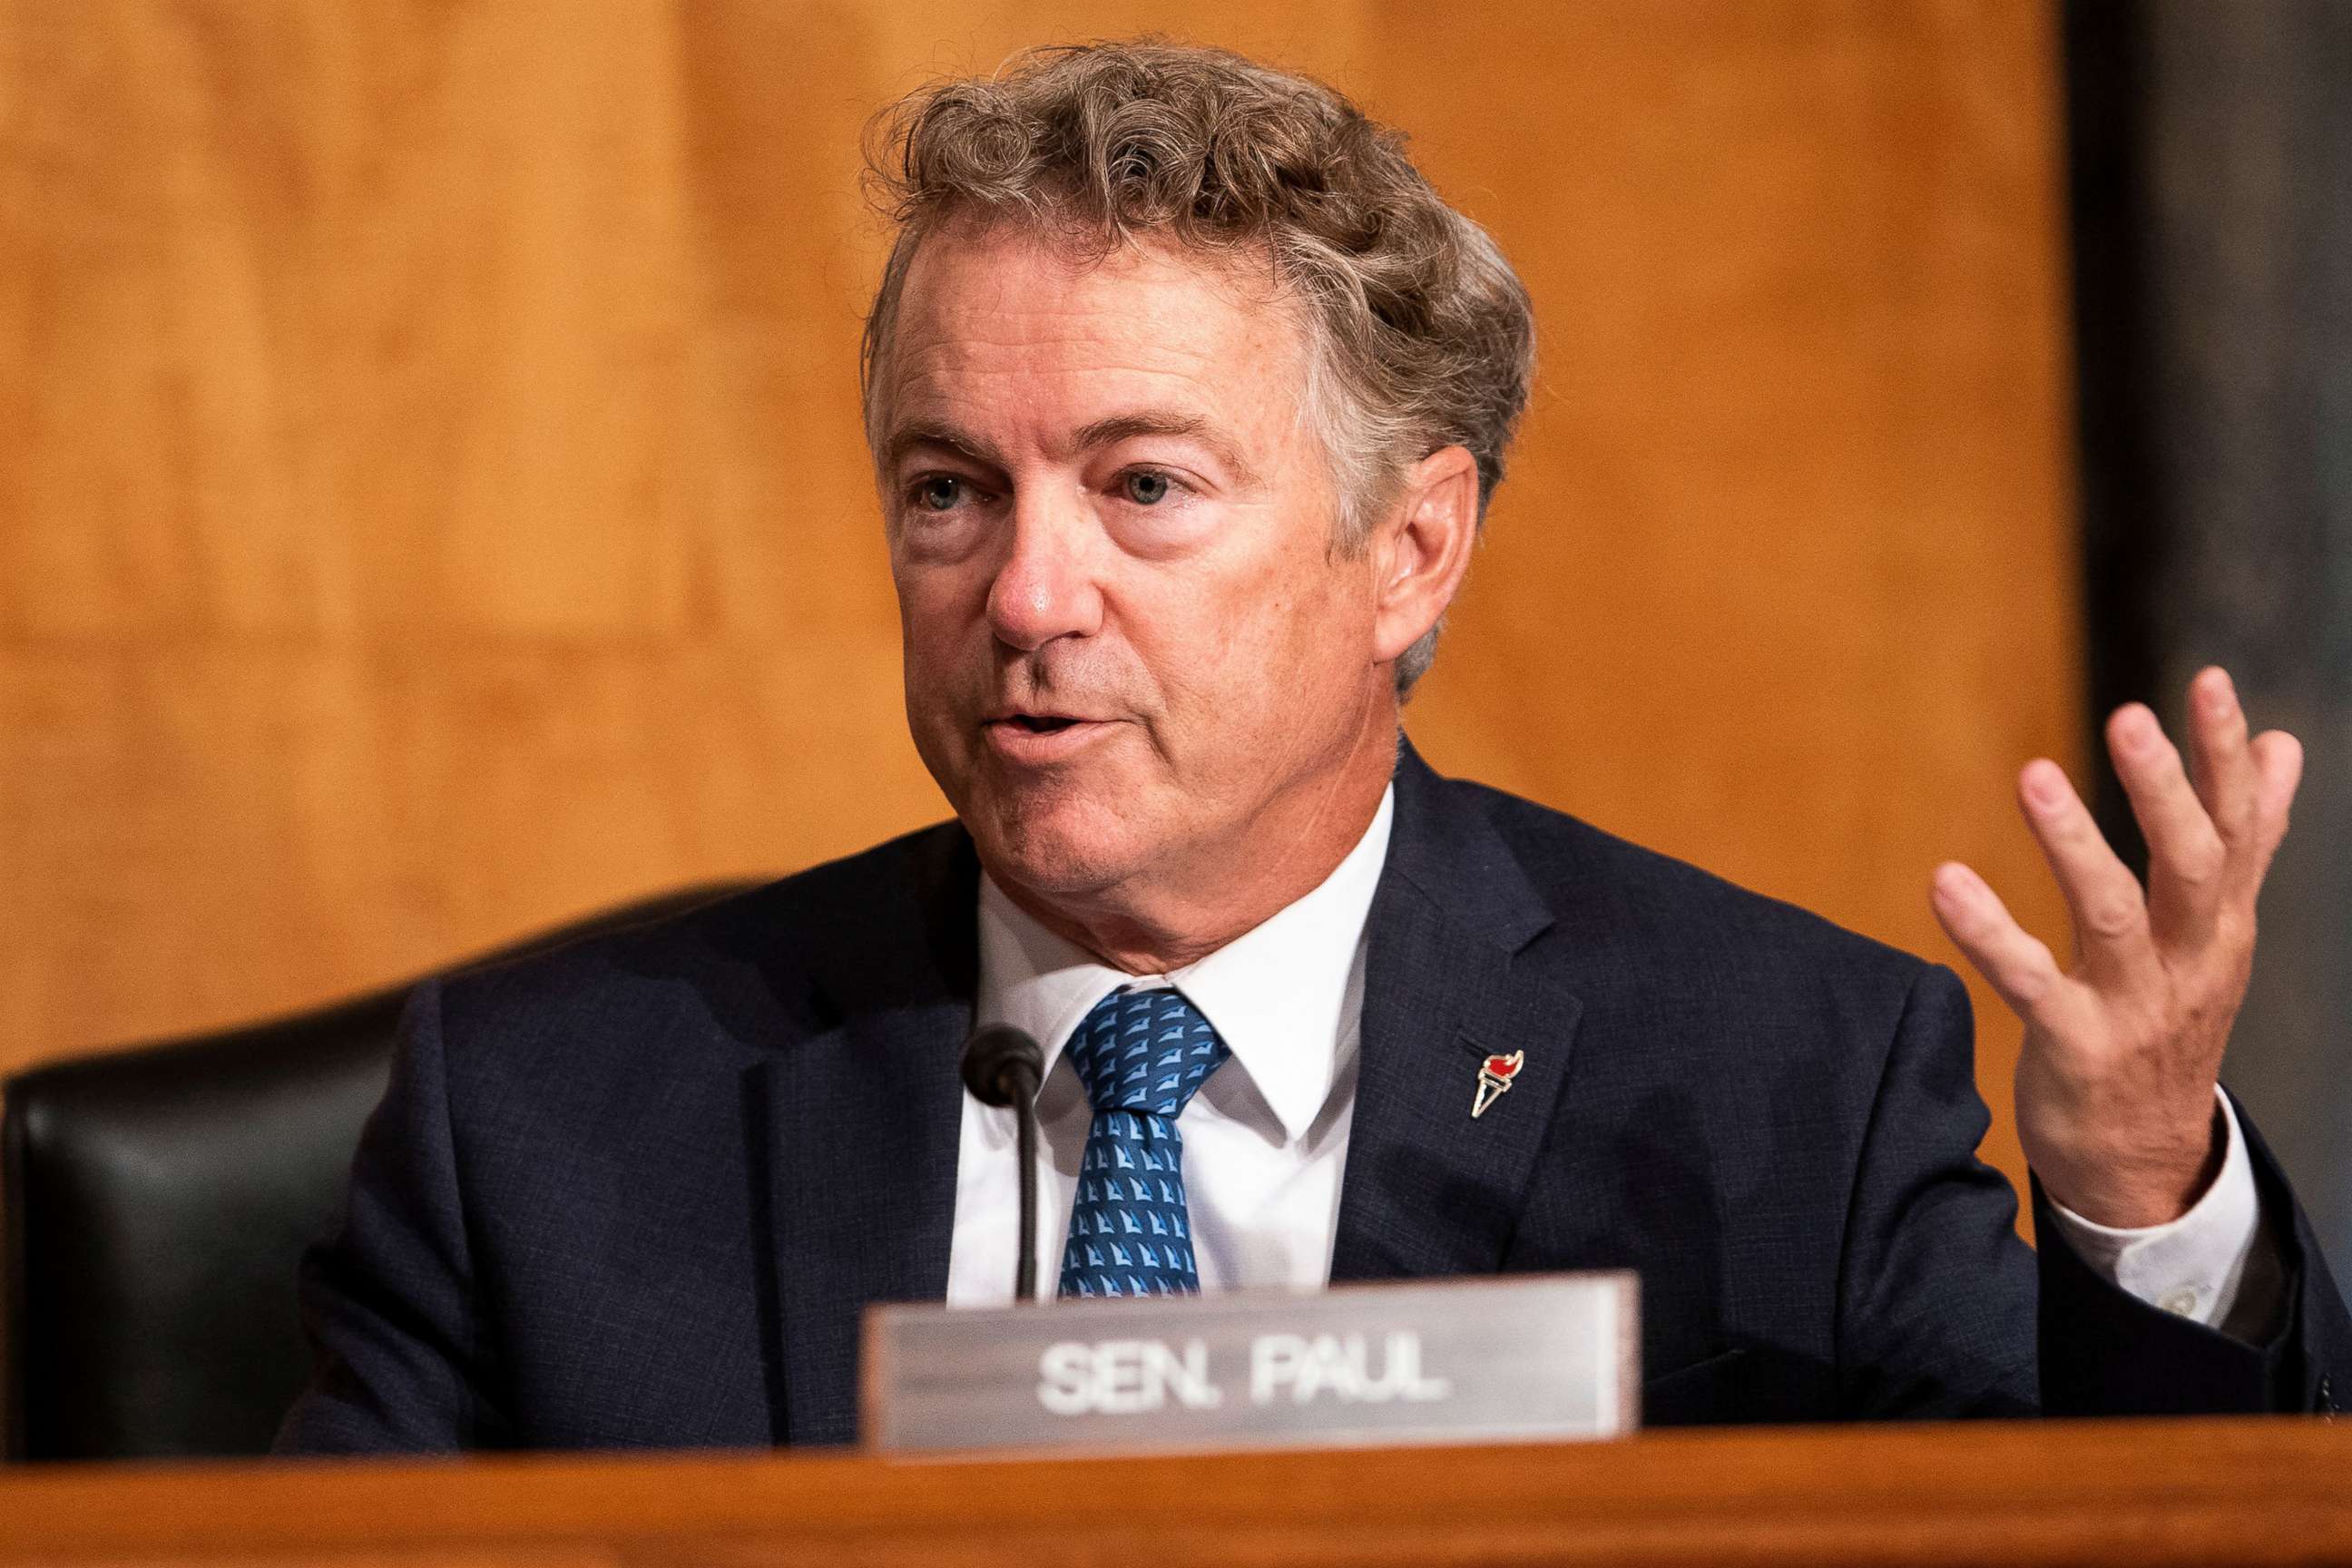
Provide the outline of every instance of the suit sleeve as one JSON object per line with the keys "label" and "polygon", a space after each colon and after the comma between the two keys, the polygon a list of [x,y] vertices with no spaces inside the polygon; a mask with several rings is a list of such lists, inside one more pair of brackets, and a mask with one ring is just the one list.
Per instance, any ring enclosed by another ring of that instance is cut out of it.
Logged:
{"label": "suit sleeve", "polygon": [[2049,1238],[2041,1250],[2040,1343],[2042,1404],[2051,1415],[2201,1414],[2241,1412],[2335,1413],[2352,1391],[2352,1323],[2309,1224],[2283,1172],[2242,1107],[2233,1105],[2253,1169],[2263,1224],[2276,1247],[2284,1284],[2283,1308],[2266,1338],[2252,1343],[2151,1306],[2112,1285],[2064,1243],[2046,1198],[2034,1184],[2038,1234]]}
{"label": "suit sleeve", "polygon": [[1839,1285],[1838,1374],[1841,1415],[1857,1418],[2029,1415],[2036,1409],[2034,1256],[2015,1231],[2016,1198],[2009,1181],[1975,1155],[1991,1119],[1974,1082],[1971,1007],[1965,988],[1948,968],[1924,969],[1911,987],[1886,1052],[1857,1161],[1847,1214]]}
{"label": "suit sleeve", "polygon": [[277,1438],[278,1453],[349,1454],[430,1451],[506,1446],[509,1424],[492,1393],[498,1381],[478,1301],[449,1112],[440,985],[427,981],[414,993],[403,1018],[386,1095],[369,1120],[357,1151],[340,1229],[305,1257],[300,1280],[303,1317],[315,1352],[312,1380],[288,1414]]}
{"label": "suit sleeve", "polygon": [[1843,1412],[1853,1416],[2193,1414],[2331,1409],[2352,1382],[2352,1326],[2292,1191],[2241,1108],[2265,1223],[2281,1240],[2289,1306],[2267,1342],[2252,1345],[2140,1301],[2094,1269],[2063,1243],[2053,1214],[2038,1208],[2038,1254],[2014,1234],[2015,1199],[2007,1180],[1975,1156],[1990,1118],[1974,1085],[1972,1022],[1966,989],[1949,970],[1936,966],[1916,981],[1893,1036],[1856,1164],[1840,1282],[1840,1381]]}

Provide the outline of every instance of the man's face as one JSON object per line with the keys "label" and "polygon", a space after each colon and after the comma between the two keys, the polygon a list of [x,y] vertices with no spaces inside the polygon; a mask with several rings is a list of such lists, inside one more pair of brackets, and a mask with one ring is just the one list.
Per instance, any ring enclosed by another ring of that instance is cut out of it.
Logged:
{"label": "man's face", "polygon": [[1114,902],[1140,879],[1214,883],[1213,869],[1279,865],[1304,824],[1317,824],[1372,726],[1391,727],[1387,668],[1375,662],[1371,565],[1332,549],[1335,500],[1325,458],[1305,409],[1307,342],[1290,307],[1176,248],[1145,243],[1091,264],[1009,227],[962,226],[929,237],[909,268],[880,388],[880,468],[895,581],[901,606],[908,718],[919,750],[1001,883],[1047,900]]}

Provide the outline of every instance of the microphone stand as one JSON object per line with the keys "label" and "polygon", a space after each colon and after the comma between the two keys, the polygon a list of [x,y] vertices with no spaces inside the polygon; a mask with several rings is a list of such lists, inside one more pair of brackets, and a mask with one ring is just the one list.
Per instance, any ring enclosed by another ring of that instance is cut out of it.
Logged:
{"label": "microphone stand", "polygon": [[1023,1083],[1013,1098],[1016,1121],[1016,1145],[1019,1163],[1018,1182],[1019,1217],[1015,1292],[1017,1301],[1036,1302],[1036,1241],[1037,1215],[1036,1167],[1038,1131],[1034,1100],[1038,1087],[1037,1074],[1031,1068],[1019,1074]]}

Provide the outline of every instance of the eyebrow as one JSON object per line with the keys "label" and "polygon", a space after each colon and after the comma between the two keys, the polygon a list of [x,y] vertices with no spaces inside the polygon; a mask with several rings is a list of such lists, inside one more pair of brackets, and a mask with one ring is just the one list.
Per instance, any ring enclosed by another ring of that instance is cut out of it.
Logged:
{"label": "eyebrow", "polygon": [[1200,445],[1229,470],[1238,485],[1255,484],[1258,476],[1235,445],[1205,419],[1193,415],[1149,410],[1108,416],[1087,425],[1078,433],[1077,445],[1080,450],[1095,450],[1133,438],[1150,437],[1192,440]]}
{"label": "eyebrow", "polygon": [[911,453],[925,447],[944,449],[972,462],[1003,472],[1006,466],[998,452],[988,443],[943,423],[918,420],[893,431],[885,447],[885,467],[895,469]]}
{"label": "eyebrow", "polygon": [[[1074,444],[1078,451],[1094,451],[1139,437],[1185,439],[1198,443],[1229,470],[1238,485],[1255,484],[1259,476],[1231,440],[1202,416],[1160,410],[1144,410],[1111,416],[1090,423],[1078,432]],[[940,449],[1001,472],[1007,467],[1000,453],[989,443],[948,423],[919,419],[895,430],[885,444],[885,467],[895,468],[913,452],[926,447]]]}

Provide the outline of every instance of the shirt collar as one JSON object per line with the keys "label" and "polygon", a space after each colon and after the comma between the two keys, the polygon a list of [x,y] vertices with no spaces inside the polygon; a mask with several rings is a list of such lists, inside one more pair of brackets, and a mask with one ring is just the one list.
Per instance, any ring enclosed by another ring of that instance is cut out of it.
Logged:
{"label": "shirt collar", "polygon": [[1303,1138],[1322,1109],[1357,1039],[1349,997],[1362,935],[1389,847],[1395,800],[1391,785],[1361,838],[1321,884],[1259,925],[1193,963],[1165,976],[1130,974],[1109,966],[1034,920],[982,873],[978,916],[979,976],[977,1022],[1022,1028],[1041,1042],[1049,1076],[1078,1024],[1105,996],[1124,986],[1173,984],[1202,1011],[1293,1141]]}

